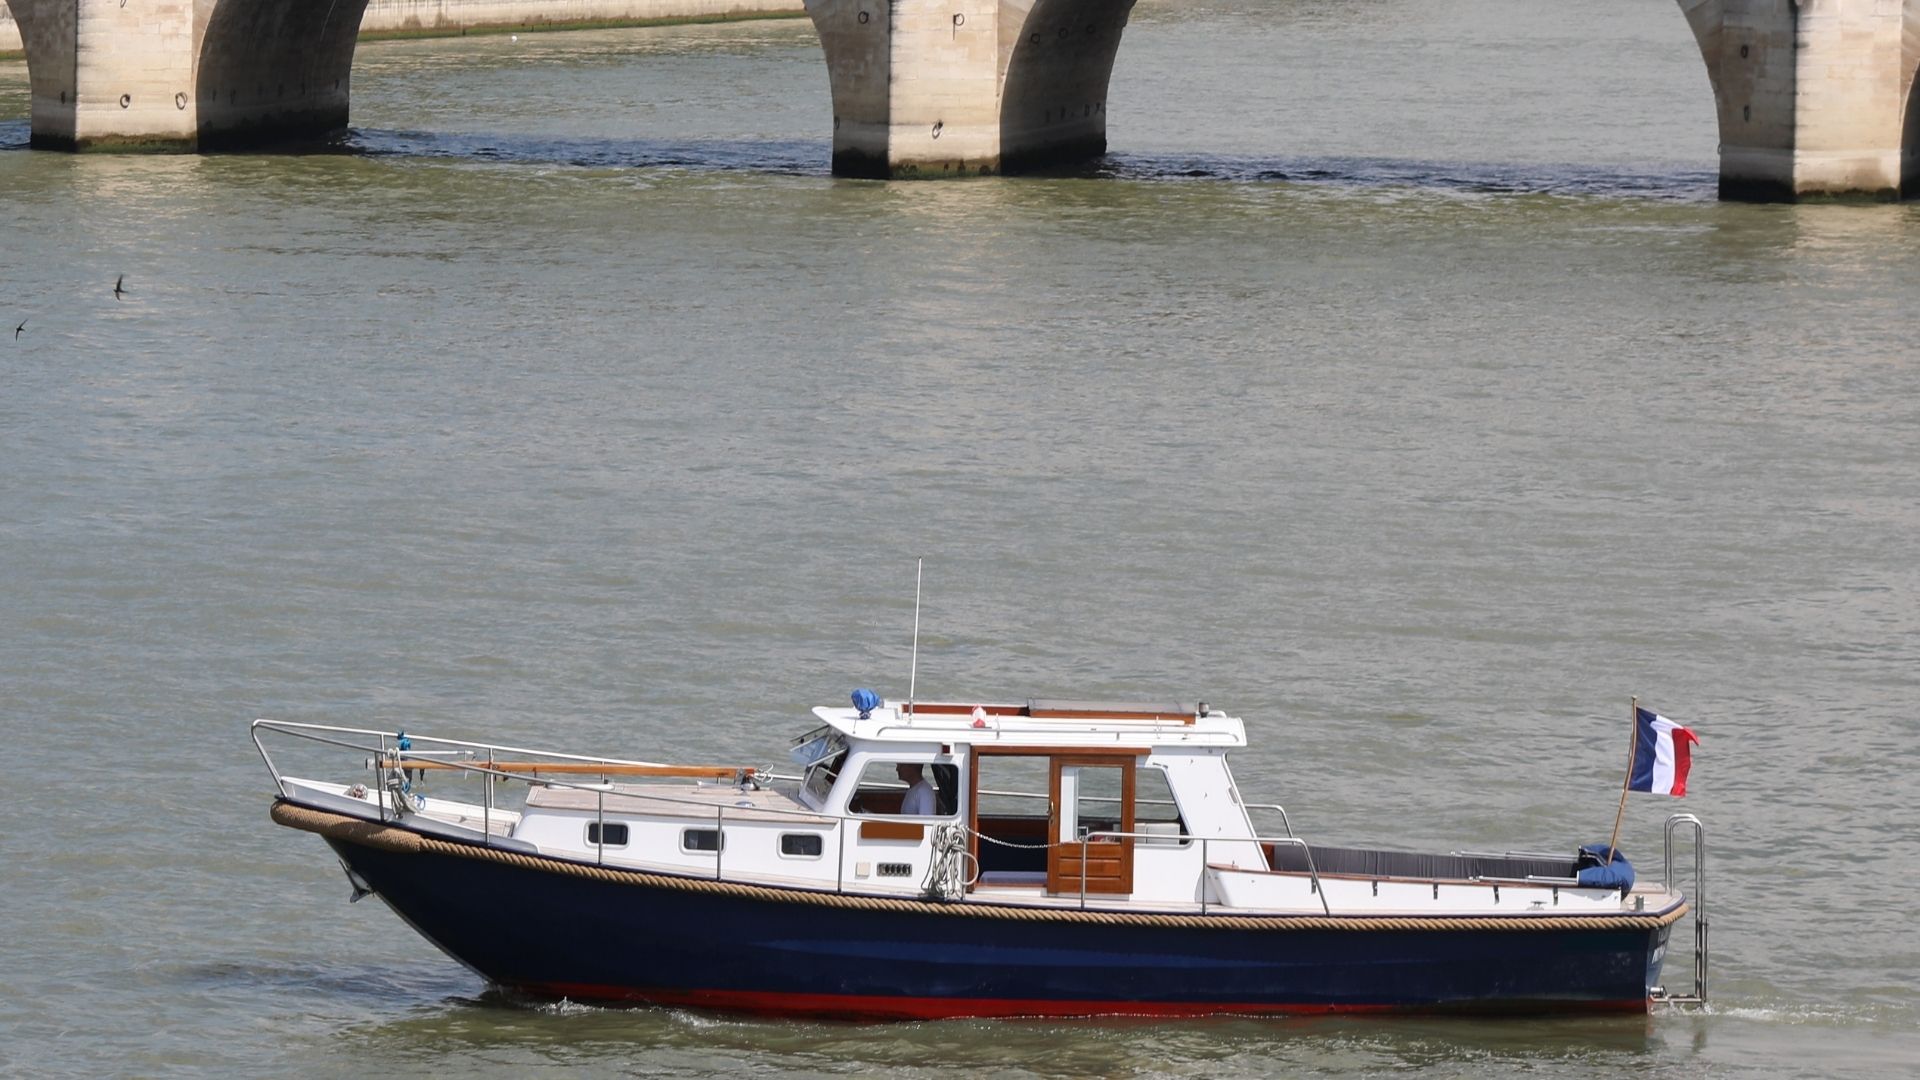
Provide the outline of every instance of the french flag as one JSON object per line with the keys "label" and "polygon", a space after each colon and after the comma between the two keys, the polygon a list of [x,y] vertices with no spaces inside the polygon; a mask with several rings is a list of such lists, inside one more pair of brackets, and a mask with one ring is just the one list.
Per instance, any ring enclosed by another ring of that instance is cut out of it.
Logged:
{"label": "french flag", "polygon": [[1691,758],[1691,745],[1700,741],[1692,731],[1646,709],[1636,707],[1636,746],[1633,768],[1628,786],[1630,790],[1684,797]]}

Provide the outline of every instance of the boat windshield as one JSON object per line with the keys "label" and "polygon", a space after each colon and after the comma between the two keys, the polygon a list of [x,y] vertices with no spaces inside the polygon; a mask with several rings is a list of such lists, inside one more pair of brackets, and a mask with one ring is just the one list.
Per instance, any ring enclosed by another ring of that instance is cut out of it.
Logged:
{"label": "boat windshield", "polygon": [[829,726],[823,726],[794,739],[790,752],[793,761],[805,769],[801,792],[802,800],[815,810],[822,808],[847,754],[847,744],[844,734]]}

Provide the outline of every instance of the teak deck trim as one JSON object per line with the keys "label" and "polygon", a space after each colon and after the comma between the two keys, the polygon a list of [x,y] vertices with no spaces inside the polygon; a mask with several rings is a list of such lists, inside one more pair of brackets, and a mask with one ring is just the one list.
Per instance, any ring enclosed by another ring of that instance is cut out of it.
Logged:
{"label": "teak deck trim", "polygon": [[396,764],[399,768],[414,769],[484,771],[530,775],[583,775],[681,777],[731,780],[743,775],[756,775],[755,767],[706,765],[665,765],[577,762],[486,761],[476,760],[448,761],[401,754]]}

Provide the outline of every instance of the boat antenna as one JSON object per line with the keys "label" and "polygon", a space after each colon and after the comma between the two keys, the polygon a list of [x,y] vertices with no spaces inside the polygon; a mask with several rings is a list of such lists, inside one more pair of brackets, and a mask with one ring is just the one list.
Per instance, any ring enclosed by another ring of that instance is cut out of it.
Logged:
{"label": "boat antenna", "polygon": [[916,592],[914,625],[910,666],[910,677],[907,713],[910,721],[914,711],[913,707],[917,677],[917,663],[918,635],[920,624],[921,602],[921,586],[924,557],[916,557]]}

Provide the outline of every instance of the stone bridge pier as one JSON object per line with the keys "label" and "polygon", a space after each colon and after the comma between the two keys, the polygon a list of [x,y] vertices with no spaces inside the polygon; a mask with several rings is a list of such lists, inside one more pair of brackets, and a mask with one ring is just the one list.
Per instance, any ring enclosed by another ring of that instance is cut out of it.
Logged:
{"label": "stone bridge pier", "polygon": [[832,169],[838,175],[866,177],[935,177],[1013,172],[1105,154],[1107,93],[1114,60],[1134,0],[807,0],[806,8],[817,29],[828,65],[834,115]]}
{"label": "stone bridge pier", "polygon": [[7,0],[21,34],[31,85],[31,143],[37,148],[78,149],[203,150],[312,137],[343,129],[347,123],[351,61],[366,0]]}
{"label": "stone bridge pier", "polygon": [[[1113,64],[1134,0],[804,0],[825,51],[833,104],[833,170],[853,177],[952,176],[1014,171],[1099,156],[1106,150],[1107,95]],[[312,138],[346,127],[352,58],[367,0],[7,0],[20,31],[30,73],[32,142],[37,147],[200,150]],[[1920,0],[1677,0],[1704,56],[1717,108],[1723,198],[1785,200],[1831,195],[1920,196],[1920,114],[1915,75],[1920,66]]]}
{"label": "stone bridge pier", "polygon": [[1679,0],[1705,59],[1716,102],[1720,143],[1720,192],[1723,199],[1782,201],[1824,196],[1920,196],[1920,105],[1915,102],[1915,74],[1920,65],[1920,0]]}
{"label": "stone bridge pier", "polygon": [[[836,174],[875,177],[944,176],[1013,171],[1104,154],[1107,91],[1115,55],[1134,0],[806,0],[827,58],[834,108],[833,167]],[[1920,194],[1920,103],[1915,103],[1915,69],[1920,66],[1920,0],[1678,0],[1702,51],[1717,104],[1722,198],[1767,201],[1823,196],[1895,197]]]}

